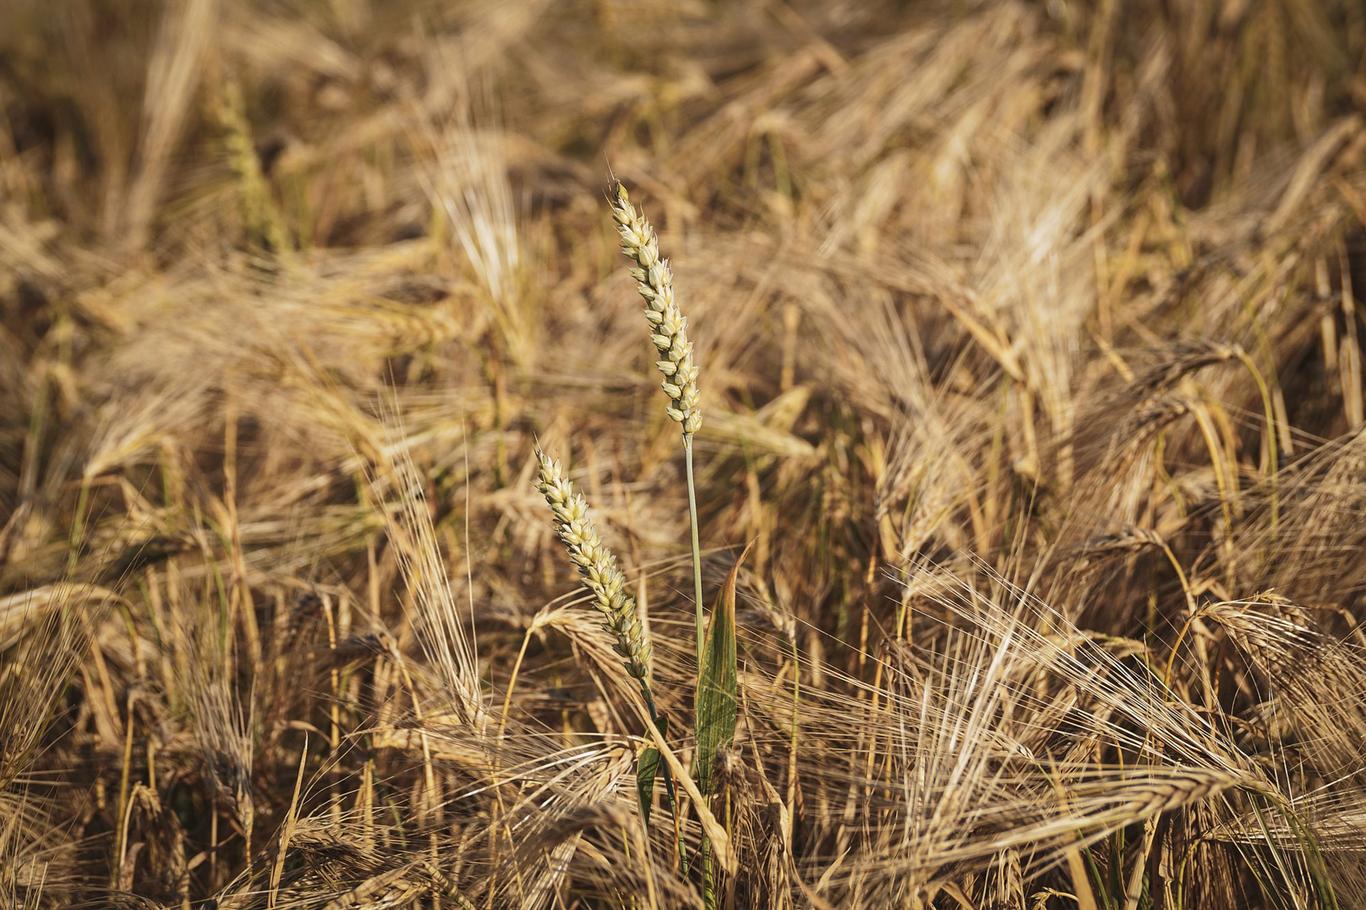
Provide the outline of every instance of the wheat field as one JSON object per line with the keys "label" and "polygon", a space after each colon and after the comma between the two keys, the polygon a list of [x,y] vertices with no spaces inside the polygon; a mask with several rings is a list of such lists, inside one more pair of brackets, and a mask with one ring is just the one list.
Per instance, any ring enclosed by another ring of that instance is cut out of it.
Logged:
{"label": "wheat field", "polygon": [[1362,350],[1366,261],[1366,12],[1357,0],[562,0],[0,0],[0,908],[942,908],[948,910],[1366,908],[1366,452]]}

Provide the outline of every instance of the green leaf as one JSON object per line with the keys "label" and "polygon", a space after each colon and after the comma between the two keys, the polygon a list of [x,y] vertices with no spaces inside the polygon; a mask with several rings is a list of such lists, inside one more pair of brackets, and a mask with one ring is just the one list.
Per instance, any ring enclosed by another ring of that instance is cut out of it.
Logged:
{"label": "green leaf", "polygon": [[[714,606],[704,645],[695,702],[697,747],[693,775],[701,793],[708,796],[712,794],[713,774],[716,756],[733,742],[738,717],[736,628],[735,611],[736,589],[739,570],[749,550],[748,545],[735,563]],[[717,907],[715,874],[710,842],[704,838],[702,845],[703,905],[709,909]]]}
{"label": "green leaf", "polygon": [[659,769],[661,756],[658,750],[653,745],[643,749],[639,754],[637,760],[637,789],[641,816],[646,826],[650,823],[653,802],[654,782]]}
{"label": "green leaf", "polygon": [[737,669],[735,607],[737,577],[742,563],[749,550],[747,546],[733,567],[713,609],[704,647],[695,700],[695,726],[697,745],[693,776],[702,794],[710,794],[716,756],[733,742],[737,719]]}
{"label": "green leaf", "polygon": [[[648,829],[652,810],[655,777],[662,771],[665,781],[670,811],[674,809],[674,797],[671,777],[667,765],[662,765],[660,752],[653,746],[646,746],[639,754],[637,760],[637,792],[642,819]],[[655,723],[660,734],[667,737],[667,717],[656,717]],[[651,707],[652,715],[655,710]]]}

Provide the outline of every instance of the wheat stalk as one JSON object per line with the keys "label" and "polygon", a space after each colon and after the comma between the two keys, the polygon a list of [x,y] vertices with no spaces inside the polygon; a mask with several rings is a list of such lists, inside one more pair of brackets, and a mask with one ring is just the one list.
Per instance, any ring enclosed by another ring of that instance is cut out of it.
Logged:
{"label": "wheat stalk", "polygon": [[[605,619],[604,628],[615,637],[614,650],[623,660],[628,674],[637,680],[648,714],[650,733],[660,753],[665,753],[664,730],[649,682],[652,649],[635,599],[627,590],[625,577],[619,567],[615,556],[602,542],[591,519],[586,501],[565,476],[561,464],[538,447],[535,452],[539,467],[537,486],[551,508],[556,533],[593,597],[593,605]],[[670,812],[676,811],[677,798],[671,774],[666,771],[664,779]]]}
{"label": "wheat stalk", "polygon": [[656,365],[664,377],[662,387],[671,400],[665,413],[682,427],[689,509],[694,584],[696,656],[700,667],[703,659],[704,623],[699,536],[694,473],[692,440],[702,423],[697,380],[699,372],[687,334],[687,322],[675,300],[672,272],[667,261],[660,258],[657,234],[650,224],[631,202],[623,184],[615,182],[609,198],[613,217],[617,224],[623,253],[637,265],[632,270],[638,291],[645,303],[645,316],[650,326],[652,342],[661,356]]}

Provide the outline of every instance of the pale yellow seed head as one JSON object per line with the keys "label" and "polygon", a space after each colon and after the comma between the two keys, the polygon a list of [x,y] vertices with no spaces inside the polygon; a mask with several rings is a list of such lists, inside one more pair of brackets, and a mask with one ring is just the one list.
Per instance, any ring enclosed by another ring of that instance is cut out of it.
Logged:
{"label": "pale yellow seed head", "polygon": [[700,392],[697,385],[699,371],[694,362],[693,348],[686,335],[687,322],[675,302],[672,271],[660,257],[657,237],[651,225],[634,207],[624,186],[618,182],[612,189],[610,199],[613,218],[617,224],[624,254],[637,264],[630,272],[638,284],[638,291],[646,304],[645,315],[651,329],[650,340],[662,356],[657,365],[664,378],[662,387],[671,401],[665,411],[670,418],[680,423],[686,436],[692,436],[701,427]]}
{"label": "pale yellow seed head", "polygon": [[614,556],[601,541],[589,515],[587,503],[565,476],[559,462],[537,448],[536,455],[539,466],[537,488],[545,498],[552,512],[555,530],[570,559],[578,568],[584,584],[593,596],[593,605],[604,617],[604,628],[616,638],[614,649],[624,659],[628,673],[639,680],[648,677],[651,649],[634,598],[625,592],[626,581]]}

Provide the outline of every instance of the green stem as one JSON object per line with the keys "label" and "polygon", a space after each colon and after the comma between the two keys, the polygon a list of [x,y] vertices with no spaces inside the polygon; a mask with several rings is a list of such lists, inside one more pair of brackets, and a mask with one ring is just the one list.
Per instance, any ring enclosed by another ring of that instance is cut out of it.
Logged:
{"label": "green stem", "polygon": [[[645,701],[651,722],[659,732],[662,737],[665,733],[665,729],[661,722],[652,693],[647,683],[642,679],[640,683],[641,691]],[[660,767],[663,773],[669,808],[672,815],[677,813],[677,798],[671,772],[660,756]]]}
{"label": "green stem", "polygon": [[695,488],[693,461],[692,434],[685,433],[683,437],[690,518],[695,607],[695,615],[696,651],[699,673],[702,665],[704,641],[704,617],[699,535]]}

